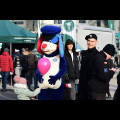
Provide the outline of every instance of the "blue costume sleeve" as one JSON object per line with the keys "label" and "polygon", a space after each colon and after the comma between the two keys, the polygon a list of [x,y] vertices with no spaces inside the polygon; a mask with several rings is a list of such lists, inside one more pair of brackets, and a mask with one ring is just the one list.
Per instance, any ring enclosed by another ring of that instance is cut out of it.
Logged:
{"label": "blue costume sleeve", "polygon": [[60,60],[60,71],[54,76],[49,76],[51,79],[48,80],[50,84],[54,84],[53,85],[57,82],[55,81],[59,79],[62,78],[65,73],[67,69],[67,67],[66,62],[64,57],[61,57]]}

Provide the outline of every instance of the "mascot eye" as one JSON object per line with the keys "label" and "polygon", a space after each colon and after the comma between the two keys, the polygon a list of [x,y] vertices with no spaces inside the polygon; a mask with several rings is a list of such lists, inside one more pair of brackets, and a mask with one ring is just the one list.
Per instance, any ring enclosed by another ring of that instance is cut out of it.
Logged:
{"label": "mascot eye", "polygon": [[53,41],[49,40],[50,43]]}

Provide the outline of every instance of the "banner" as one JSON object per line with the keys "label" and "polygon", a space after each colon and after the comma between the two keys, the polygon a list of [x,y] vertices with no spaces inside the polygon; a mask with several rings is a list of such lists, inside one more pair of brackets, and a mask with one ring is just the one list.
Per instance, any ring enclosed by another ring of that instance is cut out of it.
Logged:
{"label": "banner", "polygon": [[75,42],[75,46],[76,44],[76,20],[62,20],[63,36],[63,43],[64,47],[67,40],[68,39],[70,39]]}
{"label": "banner", "polygon": [[37,31],[38,35],[38,40],[40,36],[40,20],[38,20],[38,33]]}
{"label": "banner", "polygon": [[108,20],[108,27],[112,29],[113,31],[114,27],[113,22],[112,20]]}

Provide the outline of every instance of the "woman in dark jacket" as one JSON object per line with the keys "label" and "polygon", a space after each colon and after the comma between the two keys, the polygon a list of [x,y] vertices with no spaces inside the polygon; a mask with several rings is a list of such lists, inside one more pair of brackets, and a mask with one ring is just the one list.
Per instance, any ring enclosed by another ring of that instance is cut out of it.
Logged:
{"label": "woman in dark jacket", "polygon": [[67,65],[67,69],[66,73],[63,77],[64,87],[63,100],[75,100],[76,93],[75,88],[75,80],[78,79],[79,79],[79,73],[78,62],[77,53],[75,51],[75,43],[71,40],[69,39],[66,41],[64,54]]}

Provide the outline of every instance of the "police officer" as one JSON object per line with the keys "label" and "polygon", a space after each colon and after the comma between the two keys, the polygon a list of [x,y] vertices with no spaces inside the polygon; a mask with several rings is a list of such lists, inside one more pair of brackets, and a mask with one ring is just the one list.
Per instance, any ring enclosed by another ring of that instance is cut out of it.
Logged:
{"label": "police officer", "polygon": [[91,63],[93,56],[97,55],[99,52],[96,48],[96,44],[98,43],[97,38],[98,37],[94,34],[90,34],[88,35],[84,38],[88,41],[87,42],[88,49],[84,51],[81,51],[81,55],[82,59],[81,64],[80,76],[79,83],[79,87],[77,97],[76,99],[79,100],[88,100],[88,88],[89,72],[89,67]]}
{"label": "police officer", "polygon": [[92,100],[106,100],[106,92],[108,84],[110,80],[113,76],[115,74],[116,70],[115,68],[110,68],[108,64],[108,59],[110,59],[113,55],[114,57],[115,52],[115,48],[114,45],[110,44],[107,44],[100,53],[95,56],[94,56],[90,69],[89,74],[90,72],[89,88],[90,93],[89,95],[89,99]]}

